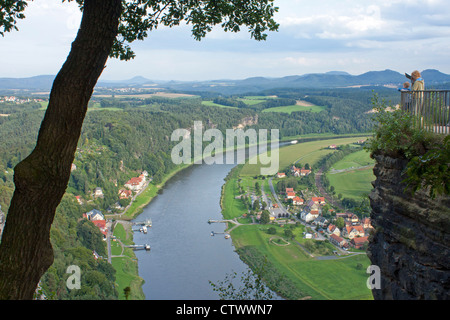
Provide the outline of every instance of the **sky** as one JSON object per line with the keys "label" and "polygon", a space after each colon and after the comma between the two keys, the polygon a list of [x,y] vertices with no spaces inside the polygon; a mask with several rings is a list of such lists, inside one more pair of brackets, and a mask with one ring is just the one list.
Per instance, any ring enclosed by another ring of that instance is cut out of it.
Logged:
{"label": "sky", "polygon": [[[343,71],[356,75],[371,71],[390,69],[401,73],[434,68],[450,75],[450,7],[447,0],[379,0],[375,1],[357,0],[275,0],[275,5],[280,8],[274,19],[280,24],[278,32],[269,32],[267,41],[254,41],[246,30],[236,33],[223,32],[218,26],[201,41],[196,41],[191,35],[190,26],[184,25],[172,28],[161,27],[151,32],[145,40],[133,42],[131,46],[136,54],[136,59],[127,62],[109,58],[101,80],[121,80],[139,76],[154,80],[185,80],[244,79],[250,77],[278,77],[335,71]],[[30,2],[25,12],[26,19],[18,21],[19,31],[10,32],[0,39],[0,77],[27,77],[57,73],[68,55],[79,25],[81,14],[75,3],[63,3],[59,0],[35,0]]]}

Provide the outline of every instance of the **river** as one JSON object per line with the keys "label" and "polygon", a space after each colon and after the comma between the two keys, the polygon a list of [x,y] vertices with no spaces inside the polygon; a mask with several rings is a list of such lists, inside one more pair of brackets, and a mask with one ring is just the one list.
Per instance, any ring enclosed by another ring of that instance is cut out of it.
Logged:
{"label": "river", "polygon": [[142,288],[147,300],[204,300],[219,299],[218,293],[214,291],[209,281],[216,283],[225,279],[226,275],[235,272],[239,274],[247,269],[245,265],[234,250],[231,239],[225,239],[223,234],[211,236],[211,231],[218,232],[224,232],[226,225],[222,223],[207,224],[209,219],[222,220],[220,203],[221,189],[227,174],[235,165],[234,164],[194,165],[180,172],[168,181],[162,190],[135,220],[140,221],[151,218],[153,225],[146,234],[137,232],[134,236],[134,243],[139,244],[150,243],[151,251],[136,251],[140,276],[146,281]]}
{"label": "river", "polygon": [[[133,238],[136,244],[151,244],[151,251],[135,251],[138,262],[139,274],[144,280],[143,291],[147,300],[215,300],[220,299],[218,293],[214,291],[209,281],[217,284],[235,271],[238,275],[238,279],[248,268],[246,264],[242,262],[236,252],[231,239],[226,239],[222,233],[211,236],[211,232],[224,232],[226,227],[224,223],[208,223],[208,219],[219,220],[223,219],[220,205],[221,191],[225,177],[236,164],[230,164],[224,160],[224,164],[195,164],[180,172],[169,180],[152,201],[134,221],[141,221],[151,218],[153,227],[149,228],[147,235],[136,231]],[[239,287],[240,283],[236,280],[235,287]],[[261,147],[258,152],[262,152],[266,149]]]}

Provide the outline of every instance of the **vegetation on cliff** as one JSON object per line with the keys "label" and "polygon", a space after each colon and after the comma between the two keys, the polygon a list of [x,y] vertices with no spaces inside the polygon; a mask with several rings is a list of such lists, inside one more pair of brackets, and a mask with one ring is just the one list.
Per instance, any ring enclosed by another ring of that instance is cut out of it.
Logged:
{"label": "vegetation on cliff", "polygon": [[375,123],[374,130],[374,136],[369,141],[366,148],[372,155],[377,154],[382,154],[396,158],[400,158],[408,160],[408,164],[405,170],[405,182],[412,193],[420,189],[429,189],[429,193],[432,198],[440,194],[450,194],[449,178],[450,174],[450,138],[447,136],[431,133],[416,125],[417,121],[414,115],[388,106],[385,100],[380,100],[376,93],[373,98],[374,111],[376,110],[374,118]]}

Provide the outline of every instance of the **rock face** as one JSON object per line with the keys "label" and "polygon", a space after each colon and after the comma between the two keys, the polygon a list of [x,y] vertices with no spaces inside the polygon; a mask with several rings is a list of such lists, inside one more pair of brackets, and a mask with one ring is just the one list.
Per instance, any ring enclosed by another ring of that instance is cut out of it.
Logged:
{"label": "rock face", "polygon": [[402,172],[407,164],[407,160],[401,159],[395,159],[381,155],[375,155],[376,163],[374,173],[377,178],[373,183],[374,189],[369,197],[372,209],[371,216],[372,224],[375,229],[369,240],[368,255],[373,265],[380,267],[381,285],[379,289],[372,288],[373,295],[375,300],[390,299],[408,300],[413,299],[429,299],[448,300],[450,296],[450,197],[438,197],[432,200],[425,191],[420,190],[413,195],[404,192],[405,185],[400,182],[404,179]]}

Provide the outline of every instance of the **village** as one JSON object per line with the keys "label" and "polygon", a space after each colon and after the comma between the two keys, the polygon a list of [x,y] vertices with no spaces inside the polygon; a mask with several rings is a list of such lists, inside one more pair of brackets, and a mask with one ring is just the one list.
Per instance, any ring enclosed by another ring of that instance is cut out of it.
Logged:
{"label": "village", "polygon": [[46,99],[36,98],[24,98],[13,96],[0,96],[0,103],[8,103],[21,104],[31,102],[42,102],[46,101]]}
{"label": "village", "polygon": [[[272,221],[276,221],[277,218],[289,215],[298,219],[305,225],[310,228],[311,232],[305,232],[304,237],[310,239],[322,240],[327,239],[338,248],[345,250],[349,250],[350,248],[363,249],[367,246],[369,233],[373,228],[369,217],[364,217],[360,218],[355,214],[351,212],[338,212],[326,203],[325,197],[321,196],[317,196],[306,190],[302,190],[298,193],[292,188],[286,188],[274,195],[279,201],[270,205],[269,210]],[[294,164],[290,169],[290,174],[295,177],[301,177],[310,175],[312,170],[305,168],[297,168]],[[275,175],[275,179],[282,179],[287,177],[286,173],[280,172]],[[271,191],[275,192],[273,186]],[[284,215],[279,213],[285,211]],[[270,184],[273,184],[271,179]]]}
{"label": "village", "polygon": [[[133,177],[126,182],[118,192],[119,199],[129,199],[128,204],[125,208],[118,201],[112,209],[120,210],[121,214],[125,213],[137,195],[139,195],[148,185],[152,180],[144,170],[138,177]],[[83,218],[92,222],[100,231],[103,235],[103,240],[107,241],[110,236],[112,225],[111,220],[107,219],[100,209],[93,209],[83,214]],[[96,187],[91,195],[93,199],[104,197],[102,189],[98,187]],[[80,205],[84,203],[81,196],[74,196]],[[73,164],[72,169],[73,170],[77,169]],[[95,251],[93,255],[97,258]],[[111,214],[111,209],[107,211]],[[146,226],[142,230],[146,230]],[[109,251],[109,253],[109,259],[111,256]]]}

